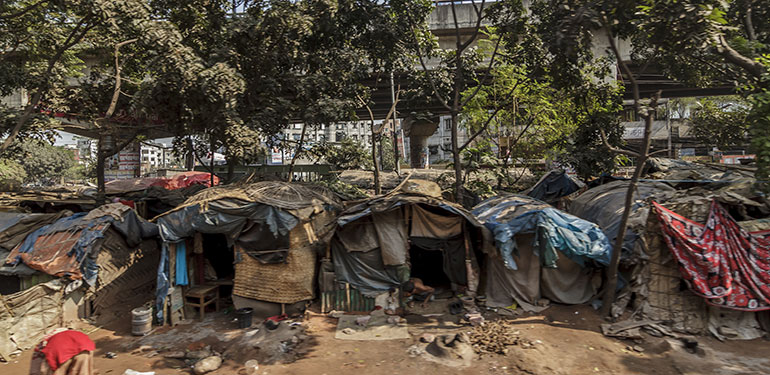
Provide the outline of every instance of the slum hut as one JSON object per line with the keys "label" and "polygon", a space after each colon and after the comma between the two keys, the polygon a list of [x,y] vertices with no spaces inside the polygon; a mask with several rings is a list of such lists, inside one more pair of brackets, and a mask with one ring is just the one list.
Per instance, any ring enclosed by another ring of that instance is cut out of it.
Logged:
{"label": "slum hut", "polygon": [[540,178],[534,186],[520,193],[526,195],[549,204],[560,209],[565,209],[567,200],[571,197],[577,196],[581,192],[585,190],[586,185],[576,177],[570,175],[564,170],[551,170]]}
{"label": "slum hut", "polygon": [[164,312],[172,303],[175,290],[186,298],[204,297],[203,305],[208,303],[210,291],[212,298],[231,296],[235,308],[251,307],[257,316],[267,316],[304,309],[306,301],[314,299],[314,285],[317,263],[317,251],[325,249],[332,231],[335,217],[341,209],[341,204],[331,191],[319,186],[264,181],[250,184],[218,186],[206,189],[191,197],[180,206],[156,218],[163,243],[161,264],[158,270],[158,286],[156,300],[157,316],[162,320],[164,316],[175,317]]}
{"label": "slum hut", "polygon": [[[483,250],[485,228],[468,212],[460,206],[442,199],[440,187],[435,182],[415,179],[405,181],[390,193],[360,202],[346,209],[336,221],[337,225],[330,247],[331,255],[322,266],[320,286],[324,296],[322,303],[323,310],[364,310],[375,308],[371,299],[400,287],[412,277],[421,279],[425,284],[436,288],[436,296],[459,294],[475,296],[479,285],[479,268],[478,259]],[[351,305],[351,297],[360,303]],[[344,298],[336,298],[342,290]]]}
{"label": "slum hut", "polygon": [[[621,262],[621,274],[627,282],[619,294],[612,308],[612,315],[619,316],[629,307],[637,318],[660,322],[677,331],[698,334],[710,333],[721,339],[750,339],[762,336],[770,328],[769,313],[759,305],[755,308],[742,308],[714,303],[719,297],[705,297],[698,292],[695,275],[678,257],[695,255],[687,240],[675,234],[677,229],[688,228],[693,233],[708,233],[700,227],[710,220],[726,234],[736,230],[732,223],[736,223],[746,231],[744,238],[750,238],[770,229],[770,207],[764,197],[753,189],[755,180],[743,170],[724,166],[698,165],[681,161],[654,160],[650,172],[640,184],[634,199],[634,209],[629,220],[629,233],[625,238]],[[628,182],[616,181],[587,191],[572,202],[570,213],[598,223],[609,237],[614,237],[619,223]],[[744,280],[751,276],[720,261],[721,272],[714,272],[715,280],[730,280],[737,272]],[[732,254],[762,254],[763,250],[748,250],[750,246],[735,248],[731,245],[723,244]],[[746,263],[751,268],[765,263],[766,258],[756,257]],[[766,279],[754,284],[766,288],[770,280]],[[704,249],[700,254],[714,257]],[[678,239],[672,247],[668,242]],[[719,241],[711,241],[711,245],[718,245]],[[674,166],[667,169],[660,166]]]}
{"label": "slum hut", "polygon": [[53,279],[53,277],[30,268],[21,262],[15,265],[6,265],[5,260],[13,249],[23,241],[30,234],[39,228],[52,223],[70,213],[63,211],[57,214],[36,214],[16,212],[0,212],[0,294],[7,295],[18,292],[43,282]]}
{"label": "slum hut", "polygon": [[548,301],[566,304],[580,304],[588,302],[597,294],[600,283],[600,269],[609,263],[611,247],[605,235],[597,225],[576,217],[533,198],[520,195],[509,194],[488,199],[475,207],[473,213],[493,234],[497,251],[488,254],[486,288],[487,306],[512,309],[519,306],[528,311],[540,311],[548,307]]}
{"label": "slum hut", "polygon": [[[29,286],[44,279],[21,285],[27,288],[11,294],[0,296],[0,357],[7,361],[13,353],[31,348],[51,329],[81,318],[93,318],[98,324],[121,316],[150,299],[159,257],[156,226],[138,217],[132,209],[120,204],[103,205],[87,213],[77,213],[59,218],[49,224],[38,222],[33,231],[25,230],[26,238],[16,244],[4,260],[6,269],[30,269],[54,279]],[[22,217],[19,221],[28,223],[40,217]]]}

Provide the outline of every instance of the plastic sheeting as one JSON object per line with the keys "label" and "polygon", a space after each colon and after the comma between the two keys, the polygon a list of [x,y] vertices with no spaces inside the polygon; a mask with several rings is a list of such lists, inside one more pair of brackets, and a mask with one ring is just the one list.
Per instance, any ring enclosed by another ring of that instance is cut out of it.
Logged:
{"label": "plastic sheeting", "polygon": [[556,203],[560,198],[565,197],[579,190],[585,186],[581,181],[571,177],[563,170],[553,170],[545,175],[531,188],[522,193],[536,199],[552,204]]}
{"label": "plastic sheeting", "polygon": [[[95,262],[95,249],[107,230],[112,228],[122,235],[130,247],[137,247],[143,238],[153,237],[157,235],[157,227],[141,218],[132,210],[110,210],[109,206],[123,206],[119,204],[112,204],[101,210],[105,213],[101,216],[93,214],[80,213],[60,219],[51,224],[43,226],[31,233],[11,252],[6,261],[9,265],[17,265],[23,262],[32,268],[56,276],[66,276],[76,279],[82,278],[90,285],[95,285],[99,267]],[[120,212],[122,216],[117,216],[109,212]]]}
{"label": "plastic sheeting", "polygon": [[417,237],[443,239],[448,239],[462,234],[462,217],[454,215],[443,215],[431,212],[417,205],[413,205],[411,214],[412,224],[410,236]]}
{"label": "plastic sheeting", "polygon": [[186,242],[182,241],[176,244],[176,251],[175,278],[175,285],[189,285],[189,281],[188,277],[186,257],[186,248],[185,243]]}
{"label": "plastic sheeting", "polygon": [[[205,233],[220,233],[225,235],[231,247],[238,238],[240,245],[247,249],[251,246],[245,238],[238,237],[249,223],[256,223],[260,225],[266,225],[274,237],[285,236],[300,222],[296,217],[285,211],[272,206],[253,202],[248,202],[237,199],[220,199],[206,203],[205,209],[199,204],[191,205],[169,213],[157,219],[161,237],[165,242],[177,242],[187,237],[192,237],[196,232]],[[260,238],[254,238],[253,241],[260,241]]]}
{"label": "plastic sheeting", "polygon": [[560,252],[583,267],[588,259],[605,265],[609,263],[611,247],[607,238],[597,225],[560,211],[532,198],[514,195],[506,195],[486,200],[474,208],[473,213],[493,232],[495,241],[506,266],[514,271],[518,268],[513,256],[519,253],[514,237],[521,233],[535,233],[532,249],[539,256],[543,266],[555,268]]}
{"label": "plastic sheeting", "polygon": [[406,263],[407,259],[408,239],[406,222],[404,213],[402,209],[396,209],[384,212],[376,212],[372,213],[372,219],[378,239],[384,265],[389,266],[400,265]]}
{"label": "plastic sheeting", "polygon": [[353,286],[366,296],[373,298],[379,294],[388,290],[393,287],[398,287],[402,282],[399,272],[399,266],[394,266],[386,267],[383,262],[381,253],[379,249],[365,251],[347,252],[338,239],[334,238],[331,243],[331,250],[334,261],[334,269],[338,282],[347,282]]}
{"label": "plastic sheeting", "polygon": [[[608,239],[613,243],[617,235],[625,203],[629,181],[614,181],[589,190],[583,193],[571,202],[569,212],[573,215],[596,224],[600,227]],[[626,231],[621,258],[625,259],[631,256],[636,242],[643,231],[646,223],[649,207],[645,200],[651,197],[673,192],[674,190],[670,185],[660,182],[639,182],[634,197],[629,229]]]}
{"label": "plastic sheeting", "polygon": [[533,312],[539,312],[548,307],[545,299],[552,302],[568,304],[582,304],[588,302],[597,293],[597,289],[593,282],[594,273],[591,269],[582,267],[565,257],[559,257],[556,269],[542,267],[539,260],[531,248],[533,234],[517,236],[518,247],[522,250],[515,257],[519,269],[515,271],[508,269],[500,257],[490,256],[487,262],[487,282],[486,287],[487,305],[491,307],[509,307],[515,302],[526,311]]}

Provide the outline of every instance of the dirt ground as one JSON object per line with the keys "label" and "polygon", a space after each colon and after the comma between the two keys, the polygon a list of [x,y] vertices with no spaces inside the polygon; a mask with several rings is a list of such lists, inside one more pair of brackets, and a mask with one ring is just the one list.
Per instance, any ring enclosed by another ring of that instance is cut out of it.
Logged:
{"label": "dirt ground", "polygon": [[[412,314],[407,316],[411,339],[380,341],[350,341],[334,339],[337,319],[311,313],[295,328],[287,327],[288,337],[295,335],[294,344],[285,347],[287,364],[281,360],[261,362],[255,374],[288,374],[339,375],[348,374],[387,375],[414,374],[693,374],[770,374],[770,341],[764,340],[720,342],[710,337],[698,337],[699,353],[691,354],[676,340],[648,336],[641,343],[604,337],[598,330],[602,321],[590,306],[554,306],[540,314],[522,316],[511,320],[522,340],[535,343],[531,346],[513,345],[505,355],[490,354],[475,358],[470,366],[464,368],[444,366],[409,354],[406,349],[418,342],[423,333],[442,334],[470,331],[470,326],[456,323],[456,319]],[[183,360],[164,358],[169,352],[181,350],[197,350],[206,346],[225,355],[224,365],[212,374],[248,374],[242,364],[252,356],[260,356],[254,350],[239,346],[244,336],[258,335],[259,323],[246,330],[238,329],[232,315],[219,312],[209,314],[203,322],[195,321],[173,327],[161,327],[144,337],[130,336],[130,314],[104,327],[95,327],[84,323],[74,327],[84,331],[96,342],[95,369],[99,375],[121,375],[127,368],[139,371],[154,371],[156,375],[193,373]],[[27,351],[10,362],[0,364],[0,375],[27,375],[31,353]],[[111,359],[105,356],[108,351],[117,356]]]}

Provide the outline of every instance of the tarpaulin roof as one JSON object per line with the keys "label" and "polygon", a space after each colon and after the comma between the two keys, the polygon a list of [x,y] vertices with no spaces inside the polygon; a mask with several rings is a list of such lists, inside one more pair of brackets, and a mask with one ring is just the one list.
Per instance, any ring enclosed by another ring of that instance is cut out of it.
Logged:
{"label": "tarpaulin roof", "polygon": [[535,233],[533,246],[533,250],[538,252],[543,266],[554,268],[558,259],[557,250],[582,266],[589,259],[605,265],[609,263],[611,247],[607,238],[597,225],[554,208],[544,202],[529,197],[510,194],[488,199],[476,206],[472,212],[494,233],[495,242],[508,269],[518,269],[512,255],[518,251],[514,237],[520,233]]}
{"label": "tarpaulin roof", "polygon": [[226,185],[206,189],[191,197],[178,207],[155,218],[159,226],[162,239],[169,242],[176,242],[197,232],[208,233],[222,233],[227,235],[228,241],[234,241],[249,221],[268,225],[274,235],[285,235],[300,222],[324,211],[341,209],[340,203],[330,190],[318,186],[266,181],[245,185]]}
{"label": "tarpaulin roof", "polygon": [[[193,171],[189,171],[177,174],[170,178],[160,177],[151,177],[128,179],[120,179],[111,181],[105,184],[105,189],[107,194],[116,194],[144,190],[152,186],[157,186],[169,190],[173,190],[188,187],[192,185],[198,184],[211,187],[211,177],[210,173]],[[214,175],[214,185],[219,185],[219,178]]]}
{"label": "tarpaulin roof", "polygon": [[[571,214],[597,224],[613,244],[617,235],[625,203],[625,199],[630,181],[615,181],[588,190],[572,201],[569,210]],[[669,185],[662,182],[639,182],[635,191],[631,215],[629,221],[629,228],[626,232],[621,257],[626,258],[632,255],[635,243],[639,236],[643,233],[649,211],[649,206],[646,200],[651,197],[658,197],[668,194],[672,194],[675,190]]]}
{"label": "tarpaulin roof", "polygon": [[6,259],[6,264],[15,265],[23,262],[31,268],[59,277],[66,276],[75,279],[84,278],[91,286],[95,283],[99,267],[94,263],[95,249],[106,230],[112,228],[122,235],[129,246],[135,247],[145,238],[157,236],[157,226],[142,219],[131,209],[121,204],[103,205],[89,213],[78,213],[39,228],[27,236],[25,240],[13,249]]}
{"label": "tarpaulin roof", "polygon": [[522,194],[526,195],[545,202],[553,204],[561,198],[569,195],[583,188],[585,184],[576,178],[570,176],[563,170],[552,170],[546,174],[533,186],[529,189],[525,190]]}
{"label": "tarpaulin roof", "polygon": [[71,213],[67,211],[63,211],[57,214],[34,214],[24,213],[0,212],[0,247],[9,250],[14,248],[21,242],[32,232],[40,227],[51,223]]}
{"label": "tarpaulin roof", "polygon": [[441,198],[441,190],[435,182],[422,180],[413,179],[405,182],[396,189],[388,194],[370,199],[348,208],[344,211],[337,221],[338,225],[342,226],[366,216],[371,215],[372,212],[384,212],[403,205],[410,204],[425,204],[443,209],[453,214],[461,216],[466,219],[469,223],[476,227],[483,227],[483,225],[468,211],[458,204],[446,201]]}

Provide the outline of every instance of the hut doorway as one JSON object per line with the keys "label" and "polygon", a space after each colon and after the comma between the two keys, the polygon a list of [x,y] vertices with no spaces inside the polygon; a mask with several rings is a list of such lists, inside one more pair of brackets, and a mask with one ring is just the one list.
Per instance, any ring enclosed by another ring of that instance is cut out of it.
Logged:
{"label": "hut doorway", "polygon": [[438,289],[451,290],[451,282],[448,276],[444,271],[443,267],[444,261],[444,253],[439,250],[430,250],[422,248],[416,245],[412,244],[409,250],[411,269],[410,276],[414,278],[419,278],[427,285],[431,286]]}
{"label": "hut doorway", "polygon": [[220,285],[220,296],[230,296],[232,292],[233,279],[234,275],[234,252],[232,246],[228,246],[227,240],[224,234],[215,233],[213,234],[202,234],[202,245],[203,251],[202,255],[203,261],[203,272],[198,274],[204,278],[200,284],[207,284]]}

